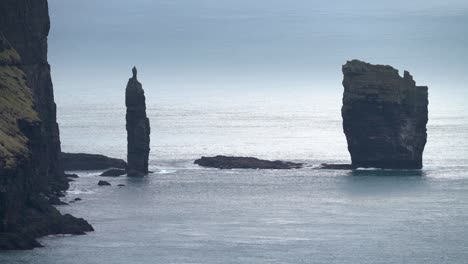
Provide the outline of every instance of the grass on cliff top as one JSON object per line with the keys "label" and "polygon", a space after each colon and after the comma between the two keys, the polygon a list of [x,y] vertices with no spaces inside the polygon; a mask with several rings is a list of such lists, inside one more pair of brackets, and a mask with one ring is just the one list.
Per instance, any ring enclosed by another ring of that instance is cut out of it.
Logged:
{"label": "grass on cliff top", "polygon": [[[26,78],[24,72],[15,66],[0,66],[0,166],[8,169],[16,167],[16,158],[19,156],[28,156],[27,139],[21,132],[18,127],[17,121],[21,119],[31,121],[39,120],[38,116],[34,108],[32,94],[26,83]],[[5,51],[0,54],[0,62],[8,61],[8,63],[13,63],[11,55],[17,52],[7,54]],[[1,56],[11,56],[7,58]]]}
{"label": "grass on cliff top", "polygon": [[21,61],[21,57],[20,56],[15,49],[8,48],[10,49],[7,49],[0,51],[0,64],[4,64],[2,65],[9,64],[18,63]]}

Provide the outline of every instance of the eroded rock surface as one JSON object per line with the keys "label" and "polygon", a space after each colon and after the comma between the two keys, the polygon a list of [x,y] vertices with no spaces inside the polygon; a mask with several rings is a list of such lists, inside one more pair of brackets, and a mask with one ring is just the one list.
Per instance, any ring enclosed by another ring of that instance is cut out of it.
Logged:
{"label": "eroded rock surface", "polygon": [[127,159],[128,165],[127,169],[129,177],[140,177],[148,174],[148,163],[150,148],[150,124],[146,114],[146,101],[143,88],[141,84],[137,79],[137,71],[135,66],[132,71],[134,75],[129,79],[126,90],[126,105],[127,109],[126,118],[127,140],[127,150],[128,148]]}
{"label": "eroded rock surface", "polygon": [[397,70],[390,66],[374,65],[356,60],[347,62],[343,67],[344,80],[343,81],[344,91],[342,112],[344,132],[346,136],[353,167],[370,167],[390,169],[421,169],[423,165],[423,153],[427,138],[426,125],[428,121],[428,88],[424,86],[417,86],[409,72],[404,71],[404,77],[400,76]]}

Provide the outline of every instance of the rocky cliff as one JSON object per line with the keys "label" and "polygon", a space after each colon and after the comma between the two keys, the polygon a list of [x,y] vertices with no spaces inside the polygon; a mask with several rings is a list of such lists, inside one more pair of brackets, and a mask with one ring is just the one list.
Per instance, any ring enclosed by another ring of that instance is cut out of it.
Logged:
{"label": "rocky cliff", "polygon": [[50,234],[82,234],[86,231],[91,231],[92,227],[85,221],[68,215],[63,216],[48,202],[69,187],[59,161],[60,147],[59,134],[49,65],[47,61],[47,37],[49,30],[48,6],[46,0],[1,0],[0,5],[0,249],[27,249],[39,246],[35,238]]}
{"label": "rocky cliff", "polygon": [[426,126],[428,119],[428,88],[424,86],[417,86],[411,75],[405,71],[402,78],[397,70],[390,66],[378,65],[372,65],[361,61],[353,60],[343,66],[344,81],[343,79],[344,92],[342,112],[344,132],[346,136],[353,167],[371,167],[393,169],[420,169],[423,165],[423,153],[427,139]]}
{"label": "rocky cliff", "polygon": [[144,91],[141,84],[137,79],[137,70],[134,66],[133,71],[133,76],[129,79],[126,90],[126,105],[127,109],[126,118],[126,122],[128,151],[127,158],[128,166],[127,168],[128,176],[143,176],[148,174],[148,161],[150,149],[150,124],[146,114],[146,105]]}

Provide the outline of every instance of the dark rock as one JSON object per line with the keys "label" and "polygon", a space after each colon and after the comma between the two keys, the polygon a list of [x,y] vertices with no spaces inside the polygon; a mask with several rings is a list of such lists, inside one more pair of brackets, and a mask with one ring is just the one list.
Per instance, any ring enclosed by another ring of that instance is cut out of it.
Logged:
{"label": "dark rock", "polygon": [[75,198],[74,201],[82,201],[82,199],[80,198]]}
{"label": "dark rock", "polygon": [[143,177],[147,175],[146,173],[143,173],[139,171],[133,170],[127,172],[127,176],[132,177]]}
{"label": "dark rock", "polygon": [[56,121],[56,110],[50,73],[50,67],[47,61],[47,38],[50,26],[47,0],[1,0],[0,5],[0,200],[0,249],[30,249],[41,246],[35,238],[52,234],[81,234],[94,229],[84,220],[68,215],[63,216],[51,203],[58,204],[61,193],[69,187],[59,157],[61,151],[58,125]]}
{"label": "dark rock", "polygon": [[105,177],[116,177],[121,176],[126,174],[126,172],[125,170],[117,169],[111,169],[109,170],[108,170],[102,173],[100,176]]}
{"label": "dark rock", "polygon": [[126,108],[127,106],[126,121],[128,152],[127,156],[128,166],[128,176],[133,177],[140,177],[148,174],[148,163],[150,148],[150,124],[146,114],[146,105],[144,91],[141,84],[137,79],[137,71],[135,67],[132,69],[133,77],[129,79],[126,90]]}
{"label": "dark rock", "polygon": [[118,184],[118,187],[123,187],[127,185],[124,184]]}
{"label": "dark rock", "polygon": [[67,205],[67,203],[62,201],[56,196],[53,196],[49,197],[49,203],[52,205]]}
{"label": "dark rock", "polygon": [[98,185],[101,186],[110,186],[112,185],[108,182],[106,181],[102,181],[102,180],[98,182]]}
{"label": "dark rock", "polygon": [[80,177],[76,174],[66,174],[66,177],[68,178],[72,178],[75,179]]}
{"label": "dark rock", "polygon": [[124,160],[112,158],[107,157],[103,155],[92,154],[76,153],[61,153],[62,162],[64,167],[66,171],[89,170],[102,170],[112,168],[126,169],[127,164]]}
{"label": "dark rock", "polygon": [[241,157],[219,156],[213,157],[203,157],[195,161],[194,163],[200,166],[207,167],[223,169],[298,169],[303,167],[303,164],[299,163],[288,162],[282,161],[275,161],[261,160],[256,158],[250,157]]}
{"label": "dark rock", "polygon": [[343,79],[344,92],[342,113],[344,130],[348,143],[348,147],[354,168],[361,167],[367,168],[371,167],[389,169],[421,169],[423,165],[422,158],[427,138],[426,125],[428,121],[428,88],[424,86],[417,86],[411,75],[405,71],[403,78],[399,76],[398,71],[390,66],[374,65],[355,60],[343,66],[344,81]]}
{"label": "dark rock", "polygon": [[323,163],[325,164],[321,164],[321,166],[317,169],[330,170],[352,170],[354,169],[353,165],[349,164],[331,164]]}

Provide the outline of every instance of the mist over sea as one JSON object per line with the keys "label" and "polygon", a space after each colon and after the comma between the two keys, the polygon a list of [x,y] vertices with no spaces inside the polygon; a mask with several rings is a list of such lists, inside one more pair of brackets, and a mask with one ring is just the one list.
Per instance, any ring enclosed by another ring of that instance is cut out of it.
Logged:
{"label": "mist over sea", "polygon": [[[65,200],[84,199],[69,206],[60,206],[60,210],[87,219],[97,230],[85,236],[53,236],[40,240],[46,247],[30,251],[0,253],[0,263],[45,263],[49,264],[128,263],[327,263],[372,264],[399,263],[420,264],[465,263],[468,258],[468,126],[467,88],[468,6],[464,1],[371,1],[217,1],[211,0],[189,1],[111,1],[90,1],[50,0],[52,27],[49,50],[63,151],[95,153],[126,159],[125,86],[135,64],[139,70],[139,78],[146,92],[147,111],[151,124],[150,175],[144,179],[110,178],[111,187],[97,187],[100,172],[78,172],[80,178],[73,182]],[[321,163],[346,163],[350,161],[340,115],[342,92],[341,65],[353,58],[394,66],[401,71],[409,70],[418,84],[430,86],[428,140],[424,157],[424,169],[420,171],[366,170],[350,171],[314,170]],[[193,164],[194,159],[219,154],[299,161],[309,165],[302,169],[288,171],[232,170],[204,169]]]}

